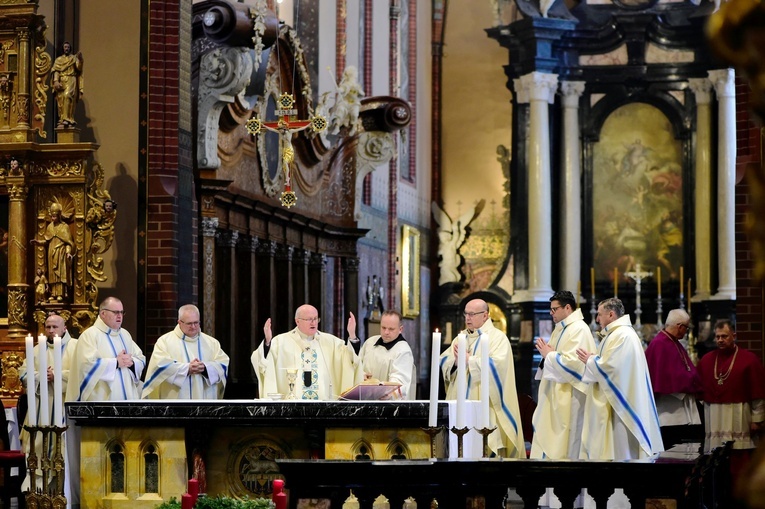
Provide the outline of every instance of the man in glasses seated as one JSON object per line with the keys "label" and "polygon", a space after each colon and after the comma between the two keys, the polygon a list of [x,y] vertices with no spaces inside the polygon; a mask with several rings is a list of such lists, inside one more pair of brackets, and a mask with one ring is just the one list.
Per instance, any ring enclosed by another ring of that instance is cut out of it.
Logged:
{"label": "man in glasses seated", "polygon": [[229,357],[222,349],[218,340],[201,332],[200,313],[196,305],[188,304],[179,308],[177,325],[174,330],[160,337],[155,344],[147,370],[146,379],[143,391],[143,398],[162,399],[222,399],[226,385]]}
{"label": "man in glasses seated", "polygon": [[133,340],[129,332],[122,328],[122,324],[125,312],[122,302],[114,297],[108,297],[99,305],[99,314],[95,323],[80,335],[70,371],[70,376],[67,391],[67,401],[106,401],[135,400],[140,399],[142,388],[141,375],[145,366],[145,358],[140,348]]}
{"label": "man in glasses seated", "polygon": [[253,353],[250,358],[258,380],[259,398],[267,398],[277,394],[286,399],[317,400],[336,400],[342,392],[363,381],[363,371],[354,347],[358,340],[355,336],[355,319],[352,314],[353,328],[348,325],[349,338],[347,342],[335,336],[318,330],[320,320],[317,309],[310,305],[306,304],[299,307],[295,314],[296,327],[291,331],[272,337],[271,318],[267,320],[264,327],[265,339]]}

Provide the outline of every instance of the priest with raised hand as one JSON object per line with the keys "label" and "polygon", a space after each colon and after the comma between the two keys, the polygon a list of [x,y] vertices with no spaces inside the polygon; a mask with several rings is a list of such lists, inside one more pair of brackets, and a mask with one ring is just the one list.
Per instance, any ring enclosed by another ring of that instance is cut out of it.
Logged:
{"label": "priest with raised hand", "polygon": [[[465,318],[467,342],[467,350],[461,353],[458,348],[458,340],[454,340],[451,347],[441,354],[440,365],[446,389],[446,399],[457,400],[457,360],[459,355],[466,356],[467,380],[467,400],[480,400],[480,390],[481,370],[486,369],[490,370],[490,406],[490,427],[497,426],[497,430],[489,435],[488,445],[493,454],[501,457],[526,458],[526,452],[515,382],[514,361],[511,344],[506,335],[494,326],[489,314],[488,304],[480,299],[473,299],[466,304],[463,314]],[[481,337],[488,337],[489,353],[489,366],[483,366],[481,360]]]}
{"label": "priest with raised hand", "polygon": [[251,360],[258,382],[259,398],[266,398],[273,394],[279,394],[284,398],[290,397],[290,390],[288,372],[297,373],[293,395],[298,399],[307,400],[337,400],[341,393],[363,381],[363,371],[353,345],[359,341],[355,336],[355,319],[352,314],[353,322],[353,330],[349,321],[348,331],[350,336],[347,342],[335,336],[318,330],[320,320],[317,309],[313,305],[305,304],[297,309],[295,315],[296,328],[286,333],[272,336],[270,317],[266,322],[264,328],[265,339],[253,353]]}
{"label": "priest with raised hand", "polygon": [[229,357],[222,349],[218,340],[201,332],[200,311],[195,305],[187,304],[179,308],[177,325],[174,330],[160,337],[156,342],[148,367],[142,397],[156,399],[222,399],[226,385]]}

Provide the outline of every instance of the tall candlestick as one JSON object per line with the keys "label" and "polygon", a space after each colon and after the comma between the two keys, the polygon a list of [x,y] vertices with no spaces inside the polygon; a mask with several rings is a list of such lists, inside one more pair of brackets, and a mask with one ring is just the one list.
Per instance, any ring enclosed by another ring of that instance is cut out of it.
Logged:
{"label": "tall candlestick", "polygon": [[661,297],[661,266],[657,266],[657,295]]}
{"label": "tall candlestick", "polygon": [[40,403],[40,417],[39,424],[42,426],[46,426],[50,424],[48,391],[47,368],[47,337],[41,334],[38,338],[38,371],[40,379],[39,387]]}
{"label": "tall candlestick", "polygon": [[489,344],[489,339],[487,334],[482,334],[480,338],[481,359],[480,394],[480,426],[487,429],[490,425],[490,419],[489,414],[490,404],[489,375],[490,371]]}
{"label": "tall candlestick", "polygon": [[684,291],[684,268],[682,265],[680,268],[680,278],[679,276],[680,284],[680,294],[682,295]]}
{"label": "tall candlestick", "polygon": [[591,290],[591,294],[595,296],[595,271],[594,267],[591,267],[590,270]]}
{"label": "tall candlestick", "polygon": [[429,416],[428,427],[435,427],[437,423],[438,389],[439,385],[439,365],[441,338],[441,334],[437,329],[432,335],[431,367],[429,412]]}
{"label": "tall candlestick", "polygon": [[54,405],[54,421],[52,424],[55,426],[63,426],[62,409],[63,409],[62,370],[62,359],[61,338],[57,335],[54,336],[53,358],[54,380],[54,393],[53,397]]}
{"label": "tall candlestick", "polygon": [[36,358],[34,354],[34,340],[31,335],[27,335],[26,340],[26,351],[27,371],[26,375],[27,387],[27,394],[28,406],[27,413],[29,426],[37,426],[36,418],[37,414],[36,407],[36,400],[35,395],[36,391],[35,382],[35,376]]}
{"label": "tall candlestick", "polygon": [[614,297],[618,297],[618,269],[616,266],[614,269]]}
{"label": "tall candlestick", "polygon": [[465,333],[461,333],[458,337],[457,380],[457,392],[456,415],[456,427],[461,429],[465,426],[464,421],[466,394],[466,359],[467,341]]}

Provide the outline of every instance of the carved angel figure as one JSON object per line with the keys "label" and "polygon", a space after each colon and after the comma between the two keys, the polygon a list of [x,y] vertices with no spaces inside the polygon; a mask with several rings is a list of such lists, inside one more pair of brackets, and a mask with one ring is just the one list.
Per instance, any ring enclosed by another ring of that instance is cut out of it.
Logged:
{"label": "carved angel figure", "polygon": [[332,95],[332,92],[323,93],[316,111],[326,111],[331,124],[330,131],[331,134],[338,134],[343,127],[349,128],[349,135],[355,134],[358,128],[358,124],[361,98],[364,97],[364,92],[358,82],[358,69],[354,66],[348,66],[344,71],[341,79],[334,93],[334,104],[328,108],[326,104],[328,97]]}
{"label": "carved angel figure", "polygon": [[454,220],[433,201],[432,210],[435,220],[438,225],[439,248],[438,249],[440,274],[439,279],[439,285],[460,281],[462,277],[458,269],[461,262],[460,248],[464,243],[468,234],[468,226],[481,212],[485,205],[485,200],[481,200],[474,208],[469,210]]}

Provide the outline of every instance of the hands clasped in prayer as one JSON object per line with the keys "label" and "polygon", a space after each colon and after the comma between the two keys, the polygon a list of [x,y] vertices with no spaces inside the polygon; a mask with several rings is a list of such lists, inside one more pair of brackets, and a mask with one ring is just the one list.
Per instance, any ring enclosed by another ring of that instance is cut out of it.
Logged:
{"label": "hands clasped in prayer", "polygon": [[133,357],[124,350],[117,355],[117,363],[119,368],[125,367],[129,368],[133,366]]}

